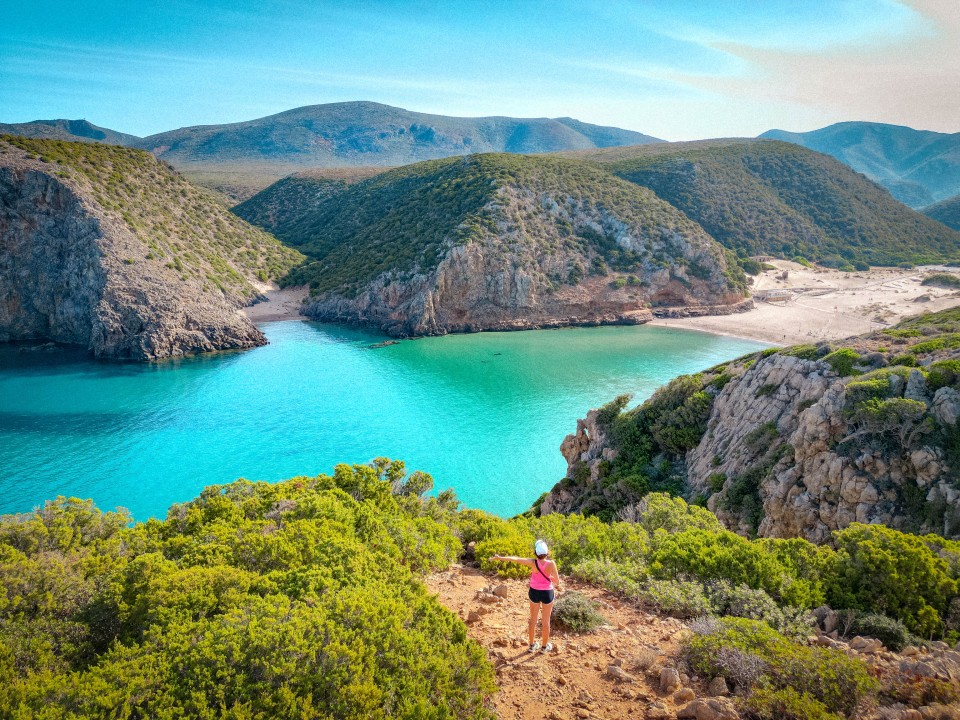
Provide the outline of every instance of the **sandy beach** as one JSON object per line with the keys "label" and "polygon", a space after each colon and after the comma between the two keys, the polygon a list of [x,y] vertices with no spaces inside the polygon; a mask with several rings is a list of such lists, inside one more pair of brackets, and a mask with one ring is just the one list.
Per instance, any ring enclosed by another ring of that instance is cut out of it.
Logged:
{"label": "sandy beach", "polygon": [[[960,291],[922,285],[922,279],[935,272],[948,272],[960,278],[960,269],[928,265],[912,269],[880,268],[854,273],[818,268],[810,268],[788,261],[775,260],[770,262],[777,269],[765,271],[755,278],[751,290],[755,297],[755,309],[735,315],[653,320],[652,325],[690,329],[758,340],[781,345],[835,340],[888,327],[907,316],[940,310],[960,304]],[[762,299],[764,294],[773,291],[783,291],[784,299]]]}
{"label": "sandy beach", "polygon": [[307,286],[292,287],[281,289],[275,284],[258,287],[260,291],[267,295],[269,300],[244,308],[243,312],[255,323],[288,320],[304,320],[308,319],[300,313],[302,301],[308,294]]}

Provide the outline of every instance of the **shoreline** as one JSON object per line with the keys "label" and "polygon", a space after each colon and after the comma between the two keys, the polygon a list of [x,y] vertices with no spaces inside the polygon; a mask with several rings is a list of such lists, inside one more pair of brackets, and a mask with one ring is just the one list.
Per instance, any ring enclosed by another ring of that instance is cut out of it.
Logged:
{"label": "shoreline", "polygon": [[242,312],[255,324],[267,322],[302,320],[311,319],[301,314],[300,310],[303,300],[310,294],[307,286],[290,287],[281,289],[275,284],[261,286],[257,288],[267,296],[266,300],[242,308]]}

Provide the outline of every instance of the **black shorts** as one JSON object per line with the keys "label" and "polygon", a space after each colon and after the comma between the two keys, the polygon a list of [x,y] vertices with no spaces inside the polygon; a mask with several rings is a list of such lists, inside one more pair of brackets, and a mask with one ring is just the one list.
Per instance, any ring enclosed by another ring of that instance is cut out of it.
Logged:
{"label": "black shorts", "polygon": [[555,592],[553,589],[547,590],[538,590],[531,587],[528,593],[529,600],[534,603],[551,604],[554,600]]}

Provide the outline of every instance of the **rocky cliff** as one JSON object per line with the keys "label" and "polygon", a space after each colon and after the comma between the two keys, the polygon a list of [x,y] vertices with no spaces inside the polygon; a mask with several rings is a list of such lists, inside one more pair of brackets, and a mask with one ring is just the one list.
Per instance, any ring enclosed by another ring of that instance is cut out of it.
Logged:
{"label": "rocky cliff", "polygon": [[540,513],[580,511],[611,515],[624,510],[650,489],[671,489],[707,506],[732,530],[769,537],[804,537],[821,543],[852,522],[879,523],[905,531],[932,532],[952,537],[960,532],[960,309],[909,320],[897,328],[848,341],[843,348],[802,346],[748,356],[692,377],[679,378],[637,409],[624,412],[625,398],[590,413],[560,447],[568,463],[568,476],[539,502]]}
{"label": "rocky cliff", "polygon": [[289,284],[310,283],[312,292],[304,312],[318,319],[373,324],[398,337],[451,332],[644,321],[659,309],[680,306],[704,310],[744,308],[745,278],[729,254],[692,221],[649,191],[583,163],[548,157],[481,155],[418,164],[390,171],[351,186],[327,198],[312,216],[277,231],[280,238],[299,248],[312,259],[285,279]]}
{"label": "rocky cliff", "polygon": [[265,338],[238,309],[258,297],[254,283],[297,261],[297,254],[280,246],[272,237],[243,224],[144,152],[67,142],[0,137],[0,341],[45,340],[88,347],[97,358],[150,360],[216,350],[253,347],[265,343]]}

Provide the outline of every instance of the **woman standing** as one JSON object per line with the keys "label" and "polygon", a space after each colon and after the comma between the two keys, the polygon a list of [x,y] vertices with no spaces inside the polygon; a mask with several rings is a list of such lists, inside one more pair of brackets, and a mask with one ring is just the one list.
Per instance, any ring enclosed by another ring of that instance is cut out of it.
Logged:
{"label": "woman standing", "polygon": [[[547,559],[549,551],[545,541],[537,540],[534,547],[535,559],[494,555],[490,559],[521,564],[532,567],[528,595],[530,602],[530,614],[528,628],[529,652],[534,653],[542,648],[543,652],[550,652],[554,649],[550,640],[550,619],[556,590],[562,589],[555,561]],[[541,615],[542,625],[542,644],[534,640],[538,615]]]}

